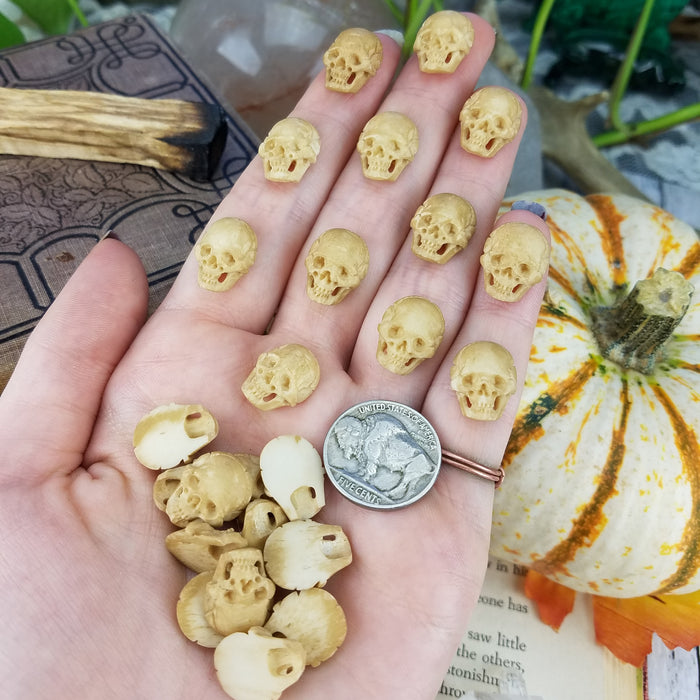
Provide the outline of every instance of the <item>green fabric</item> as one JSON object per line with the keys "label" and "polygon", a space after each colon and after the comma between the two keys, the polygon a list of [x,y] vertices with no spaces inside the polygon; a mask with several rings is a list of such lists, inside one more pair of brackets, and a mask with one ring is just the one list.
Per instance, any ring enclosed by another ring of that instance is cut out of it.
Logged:
{"label": "green fabric", "polygon": [[[624,49],[635,26],[645,0],[557,0],[550,15],[548,27],[554,31],[560,43],[602,40],[611,42],[618,48]],[[654,52],[663,52],[668,50],[671,41],[667,26],[687,5],[687,0],[656,0],[641,50],[648,49]]]}

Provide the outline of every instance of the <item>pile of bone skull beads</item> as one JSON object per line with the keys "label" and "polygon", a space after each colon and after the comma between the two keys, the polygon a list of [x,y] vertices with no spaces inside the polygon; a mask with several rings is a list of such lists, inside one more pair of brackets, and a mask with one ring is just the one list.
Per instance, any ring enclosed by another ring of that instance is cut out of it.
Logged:
{"label": "pile of bone skull beads", "polygon": [[164,539],[169,552],[195,574],[180,592],[176,613],[181,632],[191,641],[214,650],[214,665],[223,690],[237,700],[264,700],[278,698],[284,689],[298,680],[307,665],[314,667],[331,657],[346,638],[346,617],[336,599],[322,588],[331,576],[352,562],[351,546],[342,528],[312,520],[325,504],[324,473],[320,456],[310,442],[298,436],[280,436],[267,443],[259,456],[209,451],[195,456],[218,435],[218,422],[203,406],[170,404],[155,408],[137,423],[133,440],[136,458],[145,466],[160,471],[153,485],[154,504],[179,528]]}
{"label": "pile of bone skull beads", "polygon": [[[236,700],[273,700],[299,678],[306,665],[316,666],[334,654],[346,635],[345,617],[339,603],[322,588],[329,576],[351,563],[350,543],[340,527],[320,524],[312,519],[324,504],[323,465],[314,447],[302,437],[287,435],[270,440],[259,456],[211,452],[192,457],[216,436],[217,422],[202,406],[162,405],[142,419],[133,435],[137,459],[150,468],[163,470],[154,483],[154,501],[178,529],[166,538],[167,549],[196,574],[184,587],[176,609],[181,631],[193,642],[215,648],[214,663],[223,689]],[[487,239],[481,257],[486,292],[500,301],[515,302],[546,274],[549,246],[537,227],[509,222],[496,228]],[[404,376],[435,355],[446,326],[439,307],[424,297],[408,296],[391,303],[378,325],[377,362],[390,372]],[[514,362],[506,347],[480,340],[455,353],[450,382],[465,418],[477,420],[497,420],[516,385]],[[306,293],[312,302],[330,306],[342,303],[368,272],[370,251],[361,236],[344,228],[332,228],[312,242],[306,257]],[[294,406],[308,398],[321,380],[318,361],[305,346],[289,343],[262,353],[240,389],[249,402],[262,411]],[[426,199],[411,219],[413,254],[423,261],[444,265],[467,246],[477,224],[473,205],[455,193],[436,193]],[[230,217],[211,222],[195,245],[200,287],[215,292],[227,292],[255,263],[258,238],[246,221]],[[488,159],[515,138],[520,128],[521,108],[517,98],[503,87],[484,87],[471,94],[460,112],[460,144],[466,152]],[[394,182],[411,162],[419,149],[419,133],[411,118],[397,112],[379,112],[367,122],[356,143],[365,178]],[[316,161],[322,147],[317,129],[303,118],[291,117],[276,123],[259,147],[265,179],[278,183],[298,183]],[[413,44],[421,72],[453,73],[471,48],[475,33],[469,18],[455,11],[441,11],[427,17]],[[358,92],[377,71],[382,61],[382,44],[376,35],[362,28],[343,31],[324,55],[327,89],[350,94]]]}

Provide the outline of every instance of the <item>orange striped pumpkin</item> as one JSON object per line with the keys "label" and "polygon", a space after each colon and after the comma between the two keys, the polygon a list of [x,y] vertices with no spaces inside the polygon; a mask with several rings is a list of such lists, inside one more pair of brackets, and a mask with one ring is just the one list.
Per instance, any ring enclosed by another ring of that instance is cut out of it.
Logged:
{"label": "orange striped pumpkin", "polygon": [[[700,590],[700,243],[695,230],[654,205],[623,195],[580,196],[563,190],[544,190],[519,196],[545,205],[552,234],[552,254],[547,293],[537,323],[522,399],[504,461],[505,481],[496,494],[493,523],[492,555],[527,567],[573,590],[619,598]],[[630,294],[638,280],[649,278],[658,267],[680,273],[689,301],[686,312],[663,344],[644,313],[634,333],[627,329],[613,342],[599,339],[601,329],[623,329],[627,322],[613,314],[607,325],[599,323],[602,308],[612,307]],[[664,345],[650,363],[624,367],[633,343]]]}

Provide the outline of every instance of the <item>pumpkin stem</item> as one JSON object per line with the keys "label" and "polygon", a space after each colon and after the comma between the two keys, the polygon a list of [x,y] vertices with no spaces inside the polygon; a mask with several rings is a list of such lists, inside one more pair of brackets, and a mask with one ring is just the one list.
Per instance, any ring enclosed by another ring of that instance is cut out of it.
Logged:
{"label": "pumpkin stem", "polygon": [[689,307],[694,288],[680,273],[658,268],[650,278],[637,282],[629,295],[611,307],[598,307],[592,310],[593,331],[603,355],[610,360],[627,369],[633,369],[646,374],[650,374],[661,355],[664,345],[683,318]]}

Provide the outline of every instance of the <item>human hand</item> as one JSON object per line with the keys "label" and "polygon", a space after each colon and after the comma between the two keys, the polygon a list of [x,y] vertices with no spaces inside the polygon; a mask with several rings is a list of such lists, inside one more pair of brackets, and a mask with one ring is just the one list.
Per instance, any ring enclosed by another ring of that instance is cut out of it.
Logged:
{"label": "human hand", "polygon": [[[293,112],[317,127],[323,145],[318,160],[297,185],[268,183],[256,157],[214,215],[242,217],[255,229],[259,243],[256,264],[231,290],[220,295],[198,288],[196,262],[191,254],[167,298],[144,326],[148,289],[137,255],[117,241],[106,239],[94,248],[34,332],[0,401],[0,429],[6,464],[0,476],[1,569],[0,606],[4,623],[0,676],[4,690],[13,698],[224,698],[213,670],[212,652],[183,638],[173,611],[188,572],[165,550],[164,539],[173,526],[152,504],[153,474],[135,461],[131,441],[135,423],[153,407],[170,402],[203,404],[218,418],[221,433],[209,448],[258,454],[269,438],[288,433],[303,435],[320,450],[330,423],[350,405],[372,398],[400,401],[421,411],[432,422],[445,448],[488,465],[499,465],[511,429],[519,391],[496,422],[464,419],[450,386],[449,369],[457,349],[474,340],[494,340],[513,354],[521,387],[544,282],[516,303],[497,302],[483,291],[478,260],[502,199],[521,135],[488,161],[461,150],[456,119],[490,53],[494,35],[487,24],[472,15],[476,35],[472,51],[452,76],[425,75],[412,58],[386,96],[399,58],[399,46],[385,36],[382,68],[357,95],[349,97],[327,91],[319,75]],[[318,518],[343,527],[353,547],[354,562],[327,583],[349,619],[347,639],[334,658],[305,673],[284,699],[434,698],[480,592],[488,550],[493,483],[444,465],[432,490],[417,503],[392,513],[362,509],[327,487],[327,505]],[[405,377],[391,374],[376,362],[377,325],[384,311],[396,298],[418,294],[438,304],[445,318],[445,336],[436,355]],[[239,388],[261,352],[290,341],[308,346],[320,361],[321,380],[313,395],[297,407],[261,412],[246,401]],[[338,306],[320,306],[306,297],[304,258],[309,245],[321,232],[340,225],[363,236],[370,250],[370,270],[361,285]],[[467,198],[477,211],[477,229],[467,249],[441,268],[414,257],[407,239],[412,214],[429,193],[454,192]],[[395,183],[365,180],[354,148],[360,131],[374,113],[387,110],[404,112],[418,125],[419,153]],[[504,215],[547,230],[540,218],[524,210]]]}

